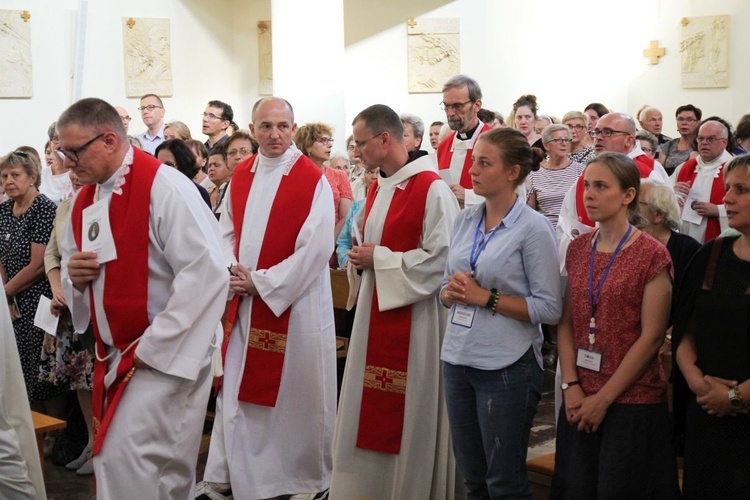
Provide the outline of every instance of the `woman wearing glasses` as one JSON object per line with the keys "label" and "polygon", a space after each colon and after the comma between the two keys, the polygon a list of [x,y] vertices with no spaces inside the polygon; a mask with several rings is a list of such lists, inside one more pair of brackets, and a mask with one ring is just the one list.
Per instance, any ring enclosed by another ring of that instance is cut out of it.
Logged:
{"label": "woman wearing glasses", "polygon": [[[44,345],[45,333],[34,325],[34,317],[41,296],[52,298],[50,285],[44,274],[44,255],[51,233],[57,205],[38,191],[41,179],[41,166],[34,156],[21,151],[15,151],[0,159],[0,180],[9,199],[0,205],[0,272],[10,308],[28,396],[32,409],[59,417],[64,416],[64,392],[68,388],[57,384],[54,344]],[[43,352],[43,344],[48,350]]]}
{"label": "woman wearing glasses", "polygon": [[693,157],[697,156],[696,145],[695,141],[702,116],[702,111],[691,104],[678,107],[675,114],[677,123],[677,127],[680,137],[671,140],[666,143],[661,145],[659,149],[659,161],[664,167],[668,174],[672,175],[676,167]]}
{"label": "woman wearing glasses", "polygon": [[335,216],[335,223],[334,238],[338,238],[352,204],[353,196],[350,182],[347,174],[342,171],[327,167],[327,163],[330,159],[333,142],[332,136],[333,132],[332,128],[322,123],[310,123],[298,128],[294,136],[294,141],[300,151],[311,159],[322,170],[332,189],[334,198]]}
{"label": "woman wearing glasses", "polygon": [[568,157],[572,160],[585,166],[587,162],[595,157],[594,146],[594,141],[589,132],[589,117],[585,113],[578,111],[569,111],[563,117],[562,123],[570,129],[571,133],[571,143]]}
{"label": "woman wearing glasses", "polygon": [[568,154],[571,142],[571,134],[568,126],[557,124],[548,125],[543,131],[542,140],[548,153],[539,170],[531,172],[526,182],[527,189],[530,194],[527,202],[531,207],[545,215],[556,228],[561,207],[565,195],[583,171],[584,165],[569,159]]}

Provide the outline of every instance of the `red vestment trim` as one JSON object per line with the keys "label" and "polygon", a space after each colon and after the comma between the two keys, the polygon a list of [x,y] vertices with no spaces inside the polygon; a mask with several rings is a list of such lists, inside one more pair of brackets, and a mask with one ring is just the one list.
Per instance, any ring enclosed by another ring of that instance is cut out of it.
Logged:
{"label": "red vestment trim", "polygon": [[[246,361],[239,388],[238,401],[265,406],[274,407],[278,397],[284,362],[291,306],[277,317],[260,296],[256,295],[253,299],[250,315],[250,326]],[[256,268],[260,270],[269,269],[286,259],[294,253],[299,233],[308,217],[317,186],[323,173],[307,156],[300,156],[287,174],[283,175],[272,204]],[[235,257],[239,262],[239,248],[247,201],[254,178],[253,166],[256,160],[255,155],[235,167],[230,186],[235,242]],[[222,351],[224,360],[230,334],[238,315],[240,298],[236,295],[230,305],[225,324]],[[252,217],[248,223],[252,225]]]}
{"label": "red vestment trim", "polygon": [[[452,148],[454,139],[457,133],[454,131],[440,143],[437,151],[438,167],[439,170],[450,169],[453,153]],[[467,150],[459,184],[465,189],[474,189],[469,170],[472,165],[472,149]],[[489,124],[483,124],[479,135],[493,129]]]}
{"label": "red vestment trim", "polygon": [[[575,194],[576,200],[576,211],[579,222],[590,227],[595,227],[595,223],[589,218],[585,209],[584,194],[585,196],[584,181],[585,168],[576,182],[576,189]],[[645,155],[640,155],[633,159],[639,170],[641,180],[642,179],[647,178],[651,175],[655,163],[654,162],[653,158],[650,158]]]}
{"label": "red vestment trim", "polygon": [[[151,156],[133,147],[134,156],[130,171],[125,177],[121,195],[112,194],[109,209],[110,223],[118,258],[104,264],[105,272],[103,296],[102,300],[114,346],[124,352],[117,367],[115,380],[105,392],[104,381],[107,369],[107,361],[94,360],[94,369],[92,403],[95,439],[91,455],[96,455],[100,450],[110,423],[127,384],[135,369],[134,364],[135,347],[131,345],[138,341],[150,324],[147,307],[148,293],[148,258],[150,206],[151,190],[160,162]],[[86,185],[81,190],[72,207],[71,221],[74,238],[79,251],[82,247],[82,210],[94,203],[95,185]],[[97,354],[107,352],[100,333],[96,316],[93,288],[89,284],[90,302],[90,312],[94,329]]]}
{"label": "red vestment trim", "polygon": [[[726,193],[723,178],[724,163],[718,167],[713,179],[709,202],[716,205],[723,205],[723,200]],[[691,158],[684,163],[677,177],[677,182],[686,182],[692,187],[698,172],[698,167],[697,158]],[[706,217],[707,223],[703,244],[717,237],[721,234],[721,226],[718,217]]]}
{"label": "red vestment trim", "polygon": [[[387,453],[398,454],[401,446],[405,409],[405,399],[412,312],[411,305],[387,311],[379,311],[377,287],[374,286],[371,306],[364,383],[356,447]],[[404,189],[396,188],[385,219],[379,245],[397,252],[405,252],[417,248],[422,235],[427,196],[431,183],[441,179],[437,173],[425,170],[407,180]],[[376,183],[369,191],[365,208],[365,225],[377,195],[378,188]]]}

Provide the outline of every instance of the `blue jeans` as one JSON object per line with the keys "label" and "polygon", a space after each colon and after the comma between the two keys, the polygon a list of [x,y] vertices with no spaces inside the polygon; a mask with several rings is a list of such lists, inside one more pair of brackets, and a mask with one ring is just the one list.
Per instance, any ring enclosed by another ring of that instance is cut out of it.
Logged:
{"label": "blue jeans", "polygon": [[515,364],[499,370],[484,370],[444,363],[445,394],[454,452],[458,466],[465,479],[469,499],[531,498],[526,469],[526,460],[529,436],[537,406],[541,396],[542,370],[536,362],[532,346]]}

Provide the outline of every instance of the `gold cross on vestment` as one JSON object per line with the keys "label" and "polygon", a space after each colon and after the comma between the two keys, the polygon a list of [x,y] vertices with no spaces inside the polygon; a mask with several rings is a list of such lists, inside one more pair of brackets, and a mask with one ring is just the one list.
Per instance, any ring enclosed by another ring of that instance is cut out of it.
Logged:
{"label": "gold cross on vestment", "polygon": [[665,48],[659,48],[659,42],[655,40],[651,41],[648,49],[643,50],[643,56],[649,58],[649,64],[654,65],[658,64],[659,58],[665,55]]}

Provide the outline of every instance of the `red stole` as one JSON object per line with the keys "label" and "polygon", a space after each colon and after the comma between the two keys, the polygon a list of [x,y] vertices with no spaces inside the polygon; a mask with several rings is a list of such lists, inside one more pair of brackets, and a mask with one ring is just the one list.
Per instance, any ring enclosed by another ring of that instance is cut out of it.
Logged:
{"label": "red stole", "polygon": [[[437,151],[438,167],[439,170],[450,169],[453,153],[452,149],[454,139],[457,133],[454,131],[445,139],[440,143]],[[459,184],[465,189],[473,189],[473,186],[469,170],[472,165],[472,156],[473,146],[472,149],[468,149],[466,154]],[[489,124],[482,124],[479,134],[486,132],[493,129]]]}
{"label": "red stole", "polygon": [[[585,209],[584,194],[585,194],[584,181],[585,168],[584,170],[576,181],[576,187],[575,196],[577,217],[580,222],[590,227],[595,227],[595,223],[591,221]],[[648,157],[645,155],[640,155],[633,159],[639,170],[641,180],[642,179],[647,178],[651,175],[655,163],[653,158]]]}
{"label": "red stole", "polygon": [[[284,362],[291,307],[277,317],[260,296],[256,295],[253,300],[250,316],[250,326],[246,360],[238,395],[238,401],[265,406],[274,407],[278,396]],[[317,185],[323,173],[310,159],[303,155],[297,160],[287,174],[283,175],[272,204],[256,269],[270,269],[293,254],[299,233],[309,215]],[[235,258],[239,259],[239,248],[247,201],[254,178],[253,167],[257,154],[236,166],[230,186],[235,242]],[[236,320],[241,297],[235,296],[230,305],[225,324],[221,359],[225,359],[229,336]],[[248,223],[252,225],[252,217]]]}
{"label": "red stole", "polygon": [[[150,324],[147,308],[148,290],[148,256],[150,201],[152,185],[160,164],[158,160],[134,147],[134,160],[125,179],[121,195],[113,194],[109,205],[109,217],[118,258],[105,264],[105,277],[102,301],[115,348],[124,351],[116,370],[116,378],[105,393],[105,377],[107,369],[107,361],[94,360],[93,394],[92,401],[95,439],[91,455],[96,455],[100,450],[108,428],[128,381],[135,371],[134,362],[135,348],[132,344],[138,341]],[[74,238],[79,251],[82,247],[82,210],[93,203],[96,186],[87,184],[81,190],[72,207],[71,221]],[[89,286],[91,316],[95,334],[97,358],[104,355],[106,348],[100,335],[94,303],[93,288]]]}
{"label": "red stole", "polygon": [[[723,205],[723,199],[726,193],[723,178],[723,169],[725,164],[721,164],[718,168],[713,180],[712,185],[709,202],[716,205]],[[692,187],[697,176],[698,170],[697,158],[691,158],[684,163],[677,177],[677,182],[686,182]],[[705,235],[703,243],[707,242],[719,236],[721,232],[721,227],[718,217],[706,217],[707,223]]]}
{"label": "red stole", "polygon": [[[356,447],[380,452],[396,454],[400,452],[403,428],[412,309],[411,305],[383,312],[379,310],[377,289],[374,285],[371,307],[365,371]],[[423,171],[407,180],[404,189],[396,188],[384,222],[380,245],[393,251],[404,252],[417,248],[423,229],[423,222],[428,191],[432,183],[440,178],[436,172]],[[365,205],[365,225],[377,195],[378,189],[376,184],[369,191]]]}

